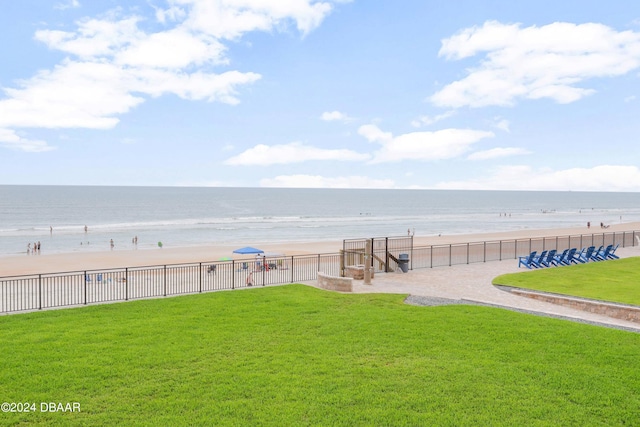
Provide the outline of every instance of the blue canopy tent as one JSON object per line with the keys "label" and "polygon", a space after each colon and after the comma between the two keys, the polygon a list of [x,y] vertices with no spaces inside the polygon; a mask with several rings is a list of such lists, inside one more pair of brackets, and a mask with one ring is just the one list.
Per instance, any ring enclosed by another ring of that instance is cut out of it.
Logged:
{"label": "blue canopy tent", "polygon": [[256,248],[250,247],[245,247],[234,250],[233,253],[242,254],[260,254],[264,253],[264,251]]}

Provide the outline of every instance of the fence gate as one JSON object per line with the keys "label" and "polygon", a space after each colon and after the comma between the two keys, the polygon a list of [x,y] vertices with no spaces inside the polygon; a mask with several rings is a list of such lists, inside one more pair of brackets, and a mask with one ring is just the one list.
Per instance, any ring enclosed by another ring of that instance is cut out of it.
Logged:
{"label": "fence gate", "polygon": [[372,255],[369,266],[374,268],[374,272],[394,272],[398,267],[398,259],[401,254],[408,254],[410,263],[408,268],[411,268],[411,263],[413,248],[413,236],[403,236],[401,237],[382,237],[366,239],[351,239],[343,240],[343,247],[341,265],[341,275],[344,275],[344,267],[354,265],[365,265],[365,250],[367,241],[371,241]]}

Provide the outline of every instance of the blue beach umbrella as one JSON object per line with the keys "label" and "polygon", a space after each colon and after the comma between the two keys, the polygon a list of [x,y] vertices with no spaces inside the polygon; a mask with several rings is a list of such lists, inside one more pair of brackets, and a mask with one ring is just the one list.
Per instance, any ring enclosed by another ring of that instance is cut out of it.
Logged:
{"label": "blue beach umbrella", "polygon": [[244,254],[259,254],[264,253],[264,251],[256,248],[250,247],[245,247],[234,250],[233,253]]}

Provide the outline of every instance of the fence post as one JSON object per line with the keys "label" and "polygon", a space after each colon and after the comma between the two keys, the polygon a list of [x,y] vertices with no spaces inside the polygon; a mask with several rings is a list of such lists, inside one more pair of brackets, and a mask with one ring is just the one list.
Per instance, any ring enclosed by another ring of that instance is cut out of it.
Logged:
{"label": "fence post", "polygon": [[84,305],[88,304],[87,303],[87,276],[85,271],[84,278]]}
{"label": "fence post", "polygon": [[294,257],[292,254],[291,259],[291,282],[289,283],[294,283]]}
{"label": "fence post", "polygon": [[41,274],[39,274],[39,310],[42,310],[42,287],[41,278]]}
{"label": "fence post", "polygon": [[125,284],[125,301],[128,301],[128,268],[125,268],[125,276],[124,280]]}
{"label": "fence post", "polygon": [[486,241],[484,241],[483,244],[483,262],[487,263],[486,262]]}
{"label": "fence post", "polygon": [[430,248],[430,268],[433,268],[433,245],[431,245]]}
{"label": "fence post", "polygon": [[503,241],[501,239],[499,242],[499,260],[502,261],[502,245]]}
{"label": "fence post", "polygon": [[453,265],[452,264],[452,244],[450,244],[449,247],[449,266]]}
{"label": "fence post", "polygon": [[[412,233],[411,238],[411,247],[410,254],[411,270],[413,270],[414,253],[413,248],[414,250],[414,238]],[[387,265],[388,267],[388,264]]]}
{"label": "fence post", "polygon": [[467,249],[466,253],[467,257],[467,262],[465,263],[469,264],[470,256],[470,245],[471,244],[467,243]]}
{"label": "fence post", "polygon": [[167,294],[166,291],[166,265],[164,265],[163,268],[163,296],[167,297],[166,296]]}
{"label": "fence post", "polygon": [[265,276],[267,268],[266,260],[266,256],[263,255],[262,266],[262,286],[266,286],[265,285],[266,276]]}
{"label": "fence post", "polygon": [[[385,272],[388,270],[389,260],[388,240],[388,237],[385,237]],[[411,257],[412,259],[412,256]]]}
{"label": "fence post", "polygon": [[199,265],[198,273],[199,277],[199,293],[202,293],[202,262],[200,262]]}

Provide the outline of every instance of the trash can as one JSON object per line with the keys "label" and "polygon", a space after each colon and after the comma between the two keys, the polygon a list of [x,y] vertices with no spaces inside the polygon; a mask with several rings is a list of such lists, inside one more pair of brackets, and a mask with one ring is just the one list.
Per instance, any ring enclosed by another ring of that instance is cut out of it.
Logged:
{"label": "trash can", "polygon": [[407,273],[409,268],[409,254],[403,253],[404,254],[399,254],[398,261],[398,265],[403,272],[403,273]]}

